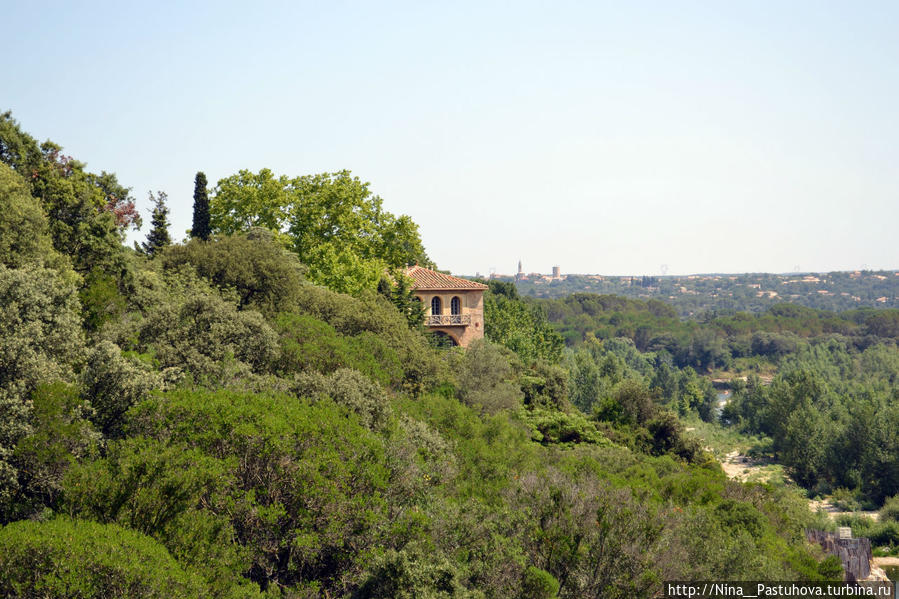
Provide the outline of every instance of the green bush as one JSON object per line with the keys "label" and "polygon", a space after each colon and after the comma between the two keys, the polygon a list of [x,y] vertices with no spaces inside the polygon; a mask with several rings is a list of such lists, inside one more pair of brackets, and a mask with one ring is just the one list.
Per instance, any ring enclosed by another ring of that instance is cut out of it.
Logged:
{"label": "green bush", "polygon": [[292,391],[301,397],[324,396],[356,413],[363,425],[373,430],[382,430],[387,426],[391,413],[389,401],[384,390],[371,380],[356,370],[342,368],[327,376],[315,373],[296,376]]}
{"label": "green bush", "polygon": [[899,522],[899,495],[887,499],[882,507],[879,511],[879,518],[881,522],[886,522],[890,521],[895,522]]}
{"label": "green bush", "polygon": [[236,376],[252,372],[261,373],[270,371],[278,354],[278,337],[258,312],[250,311],[238,311],[235,307],[216,295],[198,295],[179,304],[164,304],[150,314],[140,329],[138,349],[152,350],[160,366],[180,368],[211,385],[218,385],[227,375]]}
{"label": "green bush", "polygon": [[248,553],[233,541],[235,532],[229,516],[229,507],[240,495],[236,488],[232,461],[213,458],[182,444],[167,445],[154,440],[139,437],[109,443],[106,457],[100,460],[80,463],[70,469],[64,480],[64,502],[60,509],[70,515],[123,526],[149,536],[163,544],[178,561],[205,577],[213,596],[223,597],[242,588],[241,593],[250,596],[254,591],[240,575],[249,567]]}
{"label": "green bush", "polygon": [[0,596],[25,599],[112,598],[134,599],[207,597],[208,593],[199,577],[184,570],[159,543],[134,531],[117,526],[63,518],[45,522],[23,521],[12,523],[0,529]]}
{"label": "green bush", "polygon": [[208,241],[194,239],[182,245],[170,246],[161,257],[165,269],[169,270],[188,265],[194,268],[197,275],[208,280],[221,290],[233,290],[237,292],[241,309],[252,308],[271,318],[282,311],[295,311],[299,298],[299,291],[304,282],[303,274],[305,269],[294,254],[287,251],[275,241],[267,230],[252,229],[250,233],[216,237]]}
{"label": "green bush", "polygon": [[5,520],[30,516],[46,507],[54,508],[61,491],[61,481],[68,468],[78,460],[90,457],[97,454],[100,436],[85,417],[91,412],[81,399],[75,386],[61,383],[40,386],[32,395],[31,402],[33,407],[30,433],[19,440],[9,461],[18,471],[17,491],[8,505],[0,504],[0,519]]}
{"label": "green bush", "polygon": [[558,594],[560,586],[558,581],[549,573],[541,569],[530,566],[525,571],[523,577],[521,599],[554,599]]}
{"label": "green bush", "polygon": [[521,405],[522,394],[514,379],[510,362],[511,352],[486,340],[475,340],[465,352],[457,355],[454,363],[458,382],[457,395],[463,403],[487,413],[493,413],[506,409],[514,409]]}
{"label": "green bush", "polygon": [[238,492],[227,507],[237,542],[250,553],[249,578],[266,590],[272,584],[291,586],[310,580],[327,581],[331,588],[341,589],[358,575],[362,553],[387,541],[379,535],[385,518],[385,495],[388,473],[382,440],[360,425],[354,414],[327,399],[299,400],[293,396],[183,390],[152,397],[129,411],[129,433],[143,435],[173,446],[186,446],[213,458],[229,461]]}
{"label": "green bush", "polygon": [[111,437],[119,436],[124,415],[131,406],[147,397],[150,391],[161,388],[163,384],[162,376],[149,371],[138,363],[125,358],[117,346],[107,341],[102,341],[88,352],[86,364],[79,376],[84,398],[89,401],[93,411],[92,420],[105,435]]}
{"label": "green bush", "polygon": [[398,354],[376,335],[367,331],[355,336],[343,336],[327,323],[309,315],[281,314],[274,323],[281,337],[281,356],[278,361],[278,369],[284,375],[300,372],[317,372],[328,374],[340,368],[355,369],[384,385],[398,385],[403,379],[403,370]]}

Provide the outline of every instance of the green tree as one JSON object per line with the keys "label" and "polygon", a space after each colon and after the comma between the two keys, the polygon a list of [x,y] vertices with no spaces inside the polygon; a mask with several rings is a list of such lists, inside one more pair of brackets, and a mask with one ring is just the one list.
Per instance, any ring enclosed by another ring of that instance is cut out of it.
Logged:
{"label": "green tree", "polygon": [[172,246],[166,250],[161,258],[165,271],[175,272],[186,264],[192,267],[199,276],[208,280],[220,290],[238,292],[240,309],[254,309],[271,318],[281,312],[295,310],[299,300],[299,291],[304,282],[305,269],[296,256],[275,242],[267,230],[255,228],[246,234],[222,235],[204,243],[196,238],[183,245]]}
{"label": "green tree", "polygon": [[128,227],[139,228],[141,221],[129,189],[120,185],[113,174],[102,172],[98,175],[87,171],[83,163],[63,154],[60,146],[49,141],[40,144],[21,129],[10,113],[0,113],[0,160],[18,173],[29,185],[31,195],[36,199],[47,218],[49,235],[54,247],[60,254],[69,258],[77,271],[88,272],[98,266],[117,276],[124,270],[123,234]]}
{"label": "green tree", "polygon": [[525,361],[542,359],[552,363],[559,363],[565,341],[549,324],[541,307],[520,298],[514,288],[500,282],[490,281],[490,289],[484,294],[485,326],[485,337],[514,351]]}
{"label": "green tree", "polygon": [[207,180],[204,172],[197,172],[195,179],[193,214],[193,219],[191,231],[191,237],[206,240],[209,238],[211,232],[210,225],[210,211],[207,190]]}
{"label": "green tree", "polygon": [[339,291],[356,294],[366,289],[374,290],[386,269],[404,267],[411,263],[430,264],[421,242],[417,225],[407,216],[397,217],[383,209],[381,198],[372,194],[368,185],[346,171],[305,176],[289,179],[283,176],[276,178],[270,170],[264,169],[257,174],[244,170],[233,176],[219,181],[209,206],[212,229],[218,233],[231,234],[256,226],[269,228],[285,246],[291,248],[309,268],[309,276],[315,282]]}
{"label": "green tree", "polygon": [[39,202],[31,196],[28,185],[22,177],[7,165],[0,162],[0,263],[12,268],[20,267],[26,264],[43,264],[55,255],[48,233],[48,224]]}
{"label": "green tree", "polygon": [[60,381],[70,382],[74,377],[74,368],[84,354],[84,338],[81,328],[78,299],[74,284],[54,270],[33,267],[13,269],[0,265],[0,522],[5,518],[19,489],[18,468],[12,454],[18,442],[33,431],[32,393],[42,384]]}
{"label": "green tree", "polygon": [[148,233],[146,242],[142,243],[142,250],[147,254],[152,257],[158,254],[161,250],[170,245],[172,242],[168,229],[170,224],[168,220],[169,209],[166,204],[167,198],[167,193],[159,191],[156,196],[150,191],[149,198],[154,205],[151,220],[151,231]]}

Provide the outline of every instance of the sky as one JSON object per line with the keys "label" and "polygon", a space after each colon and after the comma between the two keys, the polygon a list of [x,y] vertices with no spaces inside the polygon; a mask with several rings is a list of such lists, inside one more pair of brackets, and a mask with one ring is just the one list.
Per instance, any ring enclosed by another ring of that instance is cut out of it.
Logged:
{"label": "sky", "polygon": [[526,271],[624,275],[896,269],[899,260],[899,3],[802,1],[428,2],[19,2],[0,0],[6,55],[0,76],[0,110],[11,110],[21,126],[39,140],[52,139],[95,172],[114,172],[131,191],[145,217],[144,229],[129,238],[142,240],[148,229],[151,190],[168,193],[174,237],[190,228],[194,174],[204,170],[211,184],[244,168],[294,176],[348,169],[370,185],[390,213],[411,215],[434,262],[456,274],[514,273],[520,259]]}

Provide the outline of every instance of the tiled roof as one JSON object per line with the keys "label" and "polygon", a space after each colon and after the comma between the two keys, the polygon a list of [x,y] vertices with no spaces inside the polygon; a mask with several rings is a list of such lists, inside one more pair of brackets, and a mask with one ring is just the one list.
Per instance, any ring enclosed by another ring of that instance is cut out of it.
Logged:
{"label": "tiled roof", "polygon": [[476,282],[445,274],[416,265],[406,269],[406,274],[412,278],[414,282],[415,289],[428,289],[437,290],[460,289],[487,289],[487,286]]}

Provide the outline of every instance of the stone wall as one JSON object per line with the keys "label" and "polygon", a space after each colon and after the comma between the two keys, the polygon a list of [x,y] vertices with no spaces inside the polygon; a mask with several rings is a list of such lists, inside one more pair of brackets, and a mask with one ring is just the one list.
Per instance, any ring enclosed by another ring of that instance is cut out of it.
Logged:
{"label": "stone wall", "polygon": [[819,544],[826,553],[839,557],[844,568],[844,580],[849,581],[861,581],[869,578],[871,574],[872,552],[870,540],[866,538],[840,538],[837,534],[819,530],[808,530],[805,535],[809,541]]}

